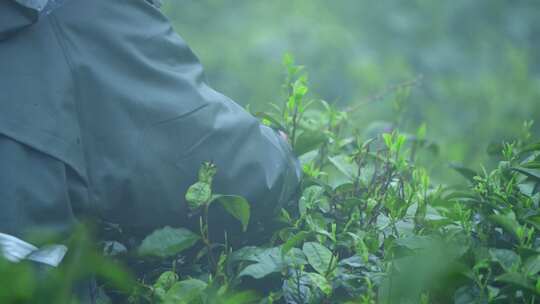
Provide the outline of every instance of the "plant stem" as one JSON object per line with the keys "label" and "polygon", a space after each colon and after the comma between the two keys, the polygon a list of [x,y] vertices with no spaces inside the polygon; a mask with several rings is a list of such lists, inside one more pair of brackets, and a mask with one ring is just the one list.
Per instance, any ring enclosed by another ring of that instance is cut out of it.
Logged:
{"label": "plant stem", "polygon": [[296,142],[296,135],[298,115],[298,105],[296,100],[294,110],[292,121],[291,143],[291,147],[294,149]]}
{"label": "plant stem", "polygon": [[204,228],[201,224],[201,235],[205,244],[207,248],[207,253],[208,259],[212,269],[210,270],[215,271],[217,268],[217,264],[213,255],[211,243],[209,237],[209,228],[208,221],[209,205],[211,204],[206,204],[204,210],[203,218]]}

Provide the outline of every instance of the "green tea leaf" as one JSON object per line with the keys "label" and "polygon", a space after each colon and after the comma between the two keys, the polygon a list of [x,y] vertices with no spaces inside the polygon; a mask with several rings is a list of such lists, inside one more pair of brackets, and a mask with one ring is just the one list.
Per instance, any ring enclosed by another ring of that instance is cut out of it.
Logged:
{"label": "green tea leaf", "polygon": [[212,195],[211,188],[210,184],[203,182],[197,182],[188,188],[187,192],[185,196],[187,202],[190,209],[194,210],[199,208],[207,204],[210,200]]}
{"label": "green tea leaf", "polygon": [[239,276],[250,276],[256,279],[259,279],[265,277],[270,274],[282,271],[286,265],[281,255],[281,250],[278,246],[273,248],[267,249],[259,253],[252,258],[257,262],[250,265],[245,268],[240,272]]}
{"label": "green tea leaf", "polygon": [[283,283],[282,287],[283,299],[283,303],[292,304],[319,303],[322,301],[317,301],[314,291],[316,290],[311,286],[313,285],[310,279],[306,273],[298,271],[291,271],[291,273]]}
{"label": "green tea leaf", "polygon": [[523,266],[523,270],[525,274],[529,276],[533,276],[537,275],[540,271],[540,255],[535,255],[533,256],[528,258],[525,262]]}
{"label": "green tea leaf", "polygon": [[478,299],[479,295],[480,292],[476,286],[470,286],[466,285],[466,286],[459,287],[454,294],[454,304],[469,304],[474,303]]}
{"label": "green tea leaf", "polygon": [[256,253],[252,256],[244,254],[242,258],[246,260],[256,262],[253,264],[249,265],[240,272],[238,276],[250,276],[256,279],[260,279],[274,273],[282,272],[288,265],[303,265],[306,263],[304,255],[300,250],[293,248],[286,254],[282,254],[282,247],[275,247],[262,250],[261,249],[253,250],[255,248],[249,247],[248,253],[252,252]]}
{"label": "green tea leaf", "polygon": [[405,247],[411,250],[417,250],[431,248],[429,247],[434,246],[434,241],[431,237],[425,236],[419,236],[413,235],[411,236],[410,236],[398,239],[395,241],[397,245]]}
{"label": "green tea leaf", "polygon": [[329,249],[322,245],[318,243],[314,242],[306,242],[303,247],[303,251],[307,258],[310,265],[320,274],[325,275],[327,270],[330,268],[330,264],[332,259],[332,253]]}
{"label": "green tea leaf", "polygon": [[307,274],[312,284],[321,290],[326,296],[330,296],[332,293],[332,286],[325,277],[317,273],[310,273],[312,272],[308,273]]}
{"label": "green tea leaf", "polygon": [[419,141],[420,139],[420,141],[425,139],[427,132],[427,126],[425,122],[420,125],[421,126],[417,129],[416,136]]}
{"label": "green tea leaf", "polygon": [[522,162],[521,166],[528,169],[540,169],[540,161],[531,161],[523,163]]}
{"label": "green tea leaf", "polygon": [[519,273],[506,273],[504,274],[499,276],[494,279],[497,281],[507,283],[534,291],[535,289],[534,285],[526,277]]}
{"label": "green tea leaf", "polygon": [[460,164],[456,163],[452,163],[451,162],[450,167],[459,173],[464,177],[470,182],[474,182],[474,177],[478,175],[478,173],[473,170],[466,167]]}
{"label": "green tea leaf", "polygon": [[255,116],[261,119],[267,120],[271,124],[270,127],[280,130],[285,131],[286,129],[278,120],[269,114],[267,113],[262,112],[259,112],[255,113]]}
{"label": "green tea leaf", "polygon": [[212,200],[217,200],[224,208],[227,212],[240,221],[242,225],[243,231],[246,231],[249,223],[250,217],[250,206],[246,199],[240,196],[230,195],[215,195]]}
{"label": "green tea leaf", "polygon": [[307,130],[298,135],[295,142],[294,151],[296,155],[301,155],[308,152],[318,148],[327,140],[327,135],[319,130]]}
{"label": "green tea leaf", "polygon": [[312,232],[301,231],[300,232],[291,237],[286,241],[282,247],[282,254],[287,254],[290,250],[298,245],[302,242],[307,238],[312,235]]}
{"label": "green tea leaf", "polygon": [[329,161],[342,173],[349,178],[349,179],[354,180],[355,176],[356,175],[359,167],[348,158],[344,155],[339,155],[332,157],[328,157]]}
{"label": "green tea leaf", "polygon": [[509,272],[517,270],[521,262],[520,258],[514,251],[506,249],[500,249],[490,248],[489,252],[491,256],[492,260],[498,262],[502,266],[505,271]]}
{"label": "green tea leaf", "polygon": [[213,178],[217,171],[216,165],[211,162],[205,162],[201,167],[199,170],[198,177],[198,181],[206,183],[210,185],[212,184]]}
{"label": "green tea leaf", "polygon": [[517,237],[518,235],[517,231],[520,226],[516,219],[515,220],[515,216],[512,212],[504,215],[501,214],[497,215],[492,215],[488,217],[490,220],[496,223],[502,227],[503,229]]}
{"label": "green tea leaf", "polygon": [[181,281],[174,284],[167,292],[164,299],[164,304],[180,304],[197,303],[201,301],[201,297],[204,293],[204,291],[207,287],[207,283],[200,280],[194,279],[190,279]]}
{"label": "green tea leaf", "polygon": [[161,288],[165,290],[169,289],[177,282],[179,278],[177,274],[175,272],[171,271],[165,271],[160,275],[158,279],[154,284],[154,288]]}
{"label": "green tea leaf", "polygon": [[193,246],[199,239],[198,235],[184,228],[172,228],[168,226],[155,231],[144,239],[138,250],[138,254],[145,256],[153,256],[163,258],[173,256]]}
{"label": "green tea leaf", "polygon": [[383,133],[382,136],[383,139],[387,148],[391,150],[393,146],[392,137],[393,137],[391,133]]}
{"label": "green tea leaf", "polygon": [[524,155],[523,154],[535,151],[540,151],[540,142],[538,142],[526,146],[522,148],[519,152],[520,155]]}
{"label": "green tea leaf", "polygon": [[531,178],[538,180],[540,180],[540,169],[534,169],[522,167],[513,167],[512,169],[521,173]]}
{"label": "green tea leaf", "polygon": [[298,204],[300,214],[305,215],[307,211],[319,206],[324,198],[323,199],[324,193],[324,189],[320,186],[315,185],[309,187],[304,190]]}
{"label": "green tea leaf", "polygon": [[258,260],[257,256],[262,253],[265,249],[263,248],[258,247],[254,246],[247,246],[239,249],[233,252],[229,257],[229,262],[249,261],[253,262],[257,262]]}
{"label": "green tea leaf", "polygon": [[[249,304],[260,303],[260,297],[258,293],[252,290],[247,290],[245,291],[236,291],[230,292],[224,295],[219,295],[219,300],[217,303],[222,304]],[[216,303],[211,301],[208,303]],[[261,303],[266,303],[265,301]]]}

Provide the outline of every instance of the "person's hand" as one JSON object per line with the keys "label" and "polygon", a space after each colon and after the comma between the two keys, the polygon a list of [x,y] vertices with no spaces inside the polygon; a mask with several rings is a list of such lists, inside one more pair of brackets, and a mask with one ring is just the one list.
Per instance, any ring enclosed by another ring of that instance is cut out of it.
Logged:
{"label": "person's hand", "polygon": [[279,133],[281,137],[287,141],[289,143],[290,143],[288,135],[284,132],[280,130],[278,130]]}

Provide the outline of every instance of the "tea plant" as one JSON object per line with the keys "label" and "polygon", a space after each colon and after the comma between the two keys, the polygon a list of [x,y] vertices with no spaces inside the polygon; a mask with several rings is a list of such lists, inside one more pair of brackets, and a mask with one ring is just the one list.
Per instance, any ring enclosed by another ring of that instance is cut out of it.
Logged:
{"label": "tea plant", "polygon": [[[477,171],[454,164],[453,168],[464,176],[466,184],[459,186],[436,185],[418,159],[424,154],[437,152],[437,146],[427,138],[425,125],[419,126],[414,134],[405,133],[389,124],[374,125],[368,132],[353,129],[354,112],[341,110],[325,101],[309,99],[306,74],[289,56],[284,59],[288,74],[284,87],[286,98],[266,113],[255,113],[265,124],[288,134],[291,145],[301,162],[304,176],[297,198],[275,212],[272,231],[258,235],[258,244],[263,238],[265,246],[247,246],[238,248],[229,243],[227,235],[216,241],[209,236],[213,226],[208,214],[218,204],[240,222],[243,230],[249,231],[251,208],[257,208],[257,202],[248,202],[241,197],[213,193],[212,181],[217,169],[212,163],[202,163],[197,182],[188,189],[185,197],[192,216],[199,219],[199,231],[168,227],[154,231],[130,251],[116,241],[106,243],[106,252],[113,255],[119,247],[134,265],[149,263],[127,296],[116,293],[109,286],[105,286],[113,300],[134,303],[457,303],[540,303],[540,142],[533,143],[529,131],[533,122],[525,122],[521,138],[490,147],[489,152],[501,161],[495,169]],[[407,95],[408,87],[398,87],[398,111]]]}
{"label": "tea plant", "polygon": [[[352,113],[340,110],[324,101],[308,99],[307,77],[302,68],[293,64],[292,57],[286,57],[285,62],[288,73],[284,89],[287,95],[283,104],[273,104],[271,112],[255,114],[267,125],[287,133],[292,147],[301,160],[304,176],[298,200],[276,212],[276,219],[280,224],[263,247],[232,248],[227,244],[212,244],[207,237],[211,224],[207,222],[207,212],[212,202],[219,202],[240,221],[245,229],[249,221],[249,204],[240,198],[212,194],[211,179],[216,169],[210,164],[204,164],[199,175],[199,181],[190,188],[186,196],[192,210],[201,210],[201,227],[199,235],[177,228],[170,254],[179,254],[189,247],[202,243],[200,255],[207,256],[206,266],[180,271],[173,266],[148,287],[147,302],[184,303],[537,303],[540,293],[540,245],[538,204],[540,200],[540,143],[530,144],[530,134],[489,150],[502,160],[497,168],[480,172],[454,165],[455,169],[468,179],[468,187],[453,187],[433,184],[426,169],[418,165],[417,158],[422,151],[434,151],[435,144],[426,139],[426,125],[420,126],[415,135],[400,132],[392,128],[381,128],[367,138],[351,126]],[[141,249],[159,233],[171,233],[173,228],[165,228],[148,237],[142,244]],[[131,297],[133,303],[145,302],[142,297]],[[166,242],[156,239],[157,246],[162,247]],[[185,265],[197,259],[188,256]]]}

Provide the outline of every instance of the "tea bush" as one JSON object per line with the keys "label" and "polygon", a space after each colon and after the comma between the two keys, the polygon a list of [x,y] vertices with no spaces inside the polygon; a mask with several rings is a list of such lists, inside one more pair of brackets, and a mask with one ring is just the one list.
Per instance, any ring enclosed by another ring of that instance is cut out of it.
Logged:
{"label": "tea bush", "polygon": [[[212,178],[218,169],[211,163],[202,164],[198,182],[190,187],[185,197],[193,214],[200,219],[199,231],[169,227],[156,230],[139,243],[125,236],[103,242],[108,259],[104,259],[78,237],[72,245],[82,249],[78,260],[66,263],[52,273],[46,285],[37,284],[25,265],[0,264],[1,281],[11,287],[0,292],[2,303],[30,301],[48,303],[55,294],[56,304],[68,300],[73,281],[89,273],[97,273],[102,291],[100,301],[138,303],[485,303],[540,303],[540,213],[540,142],[533,142],[529,130],[533,123],[525,122],[523,136],[491,147],[488,152],[499,161],[497,168],[476,171],[453,163],[453,169],[462,174],[465,182],[462,186],[435,185],[420,160],[446,147],[439,147],[426,136],[427,126],[421,125],[412,135],[387,124],[378,123],[365,130],[354,130],[354,109],[342,110],[324,101],[308,99],[307,74],[287,56],[285,62],[288,74],[284,88],[286,95],[283,104],[274,104],[269,112],[255,113],[266,124],[288,134],[292,149],[300,158],[304,176],[297,198],[276,211],[273,221],[252,240],[250,223],[251,207],[257,205],[240,197],[213,193]],[[215,240],[208,236],[213,224],[208,221],[209,210],[218,204],[234,217],[247,232],[242,248],[230,241],[226,233],[223,239]],[[129,278],[111,259],[127,261],[137,273],[136,281]],[[406,99],[410,86],[395,87],[398,105]],[[122,231],[113,225],[109,229]]]}
{"label": "tea bush", "polygon": [[540,245],[538,204],[540,199],[540,143],[530,144],[530,135],[491,148],[489,152],[500,158],[499,166],[491,171],[478,172],[456,165],[452,166],[468,180],[468,186],[459,188],[432,184],[427,170],[417,164],[416,159],[423,151],[436,151],[436,146],[426,138],[426,126],[421,126],[414,135],[379,126],[374,128],[369,139],[348,125],[354,116],[323,101],[307,99],[306,76],[300,67],[294,65],[290,57],[286,57],[288,76],[285,86],[287,97],[283,105],[273,105],[272,112],[256,113],[264,123],[289,134],[292,148],[301,159],[304,173],[299,199],[281,209],[277,215],[278,227],[272,233],[265,246],[232,248],[226,244],[214,244],[209,241],[207,215],[211,202],[220,203],[246,227],[249,221],[249,204],[241,198],[211,194],[211,178],[217,169],[206,163],[201,169],[199,181],[189,189],[186,198],[193,210],[202,209],[200,236],[180,229],[164,228],[147,237],[140,248],[156,245],[148,252],[160,256],[176,257],[189,246],[199,246],[202,250],[194,257],[184,261],[185,268],[180,271],[171,263],[170,268],[130,298],[132,303],[158,302],[169,303],[490,303],[536,303],[540,292]]}

